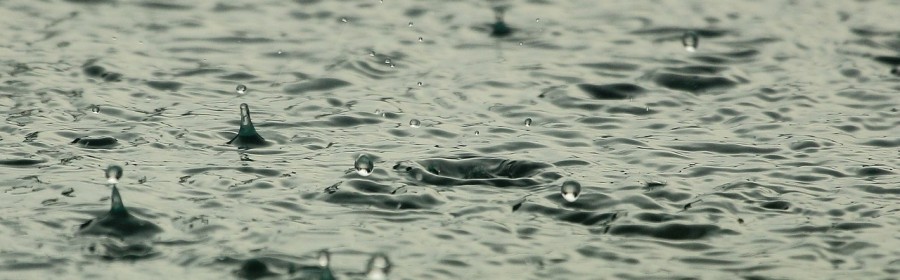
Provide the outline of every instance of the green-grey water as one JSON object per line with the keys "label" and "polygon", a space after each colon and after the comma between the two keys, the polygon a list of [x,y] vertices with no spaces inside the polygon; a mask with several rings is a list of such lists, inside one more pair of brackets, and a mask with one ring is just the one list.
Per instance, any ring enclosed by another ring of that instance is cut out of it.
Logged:
{"label": "green-grey water", "polygon": [[[900,179],[897,175],[900,159],[900,26],[896,25],[898,1],[351,1],[71,1],[0,1],[3,40],[0,65],[0,279],[856,279],[894,279],[900,276]],[[116,182],[103,175],[109,165],[120,166],[124,175]]]}

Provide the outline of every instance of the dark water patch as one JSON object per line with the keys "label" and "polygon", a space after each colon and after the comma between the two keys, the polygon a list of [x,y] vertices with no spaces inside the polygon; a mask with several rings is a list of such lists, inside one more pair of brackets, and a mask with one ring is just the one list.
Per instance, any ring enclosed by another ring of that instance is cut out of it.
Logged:
{"label": "dark water patch", "polygon": [[670,72],[692,75],[716,75],[726,70],[728,68],[719,66],[695,65],[697,66],[672,67],[663,68]]}
{"label": "dark water patch", "polygon": [[715,38],[724,36],[732,31],[727,30],[703,28],[698,29],[678,27],[654,27],[652,28],[640,29],[629,32],[632,34],[641,35],[661,35],[670,37],[675,35],[679,38],[687,31],[691,31],[703,38]]}
{"label": "dark water patch", "polygon": [[723,77],[692,75],[686,75],[670,73],[656,73],[653,78],[654,82],[661,86],[674,90],[685,91],[693,93],[701,93],[713,90],[732,88],[738,84],[733,81]]}
{"label": "dark water patch", "polygon": [[105,136],[91,136],[87,137],[76,138],[69,144],[75,144],[81,147],[91,149],[109,149],[118,146],[118,141],[116,138]]}
{"label": "dark water patch", "polygon": [[[531,178],[538,175],[544,171],[542,170],[553,166],[545,163],[517,160],[511,160],[495,158],[467,157],[459,158],[440,158],[430,159],[413,162],[399,162],[392,169],[403,172],[418,182],[440,186],[479,185],[487,185],[499,187],[535,187],[541,184],[539,180]],[[551,175],[542,175],[541,177],[554,177]]]}
{"label": "dark water patch", "polygon": [[800,141],[791,143],[790,145],[790,149],[795,150],[801,150],[813,148],[817,148],[821,147],[817,142],[810,140],[803,140],[805,141]]}
{"label": "dark water patch", "polygon": [[[879,139],[871,140],[861,143],[863,145],[879,147],[888,148],[893,148],[900,147],[900,138],[896,138],[898,139],[891,140],[883,139]],[[852,131],[847,131],[850,132],[854,132]]]}
{"label": "dark water patch", "polygon": [[326,195],[322,198],[327,202],[342,205],[359,205],[375,207],[387,210],[412,210],[433,209],[443,204],[444,202],[430,194],[406,194],[394,195],[388,194],[362,193],[347,191],[339,191],[335,193]]}
{"label": "dark water patch", "polygon": [[732,235],[738,233],[731,230],[721,228],[715,225],[695,224],[687,224],[671,223],[656,226],[642,225],[612,225],[608,232],[609,234],[627,236],[643,236],[669,240],[697,240],[720,235]]}
{"label": "dark water patch", "polygon": [[[280,171],[275,169],[263,168],[259,168],[247,166],[243,166],[241,167],[210,167],[192,168],[184,169],[183,173],[191,175],[203,174],[211,171],[222,170],[233,170],[244,173],[249,174],[253,174],[262,176],[267,177],[276,177],[281,175],[283,173]],[[190,176],[188,178],[184,178],[186,181]]]}
{"label": "dark water patch", "polygon": [[152,88],[157,90],[168,91],[177,91],[181,88],[183,84],[179,82],[167,81],[148,81],[147,80],[146,85]]}
{"label": "dark water patch", "polygon": [[878,62],[890,65],[900,65],[900,57],[896,56],[875,56],[873,59],[877,62]]}
{"label": "dark water patch", "polygon": [[389,194],[394,192],[397,188],[396,186],[392,186],[379,183],[367,180],[350,180],[345,183],[352,188],[360,192],[367,193],[384,193]]}
{"label": "dark water patch", "polygon": [[213,43],[238,44],[253,44],[270,43],[274,41],[273,39],[260,37],[213,37],[211,38],[182,38],[176,39],[187,41],[198,40],[207,41]]}
{"label": "dark water patch", "polygon": [[288,85],[284,88],[284,92],[291,94],[301,94],[312,91],[327,91],[335,89],[352,85],[351,83],[343,80],[332,78],[320,78],[309,81],[302,82],[297,84]]}
{"label": "dark water patch", "polygon": [[579,166],[587,166],[591,165],[591,163],[583,160],[572,159],[574,160],[564,160],[556,162],[553,163],[554,166],[558,167]]}
{"label": "dark water patch", "polygon": [[874,228],[879,228],[884,227],[881,225],[872,223],[852,222],[845,222],[843,223],[838,223],[833,226],[835,229],[853,231]]}
{"label": "dark water patch", "polygon": [[549,207],[532,203],[525,203],[519,208],[518,212],[533,213],[551,217],[556,220],[571,223],[579,224],[587,226],[600,225],[608,224],[616,219],[620,215],[616,212],[607,212],[609,213],[599,212],[569,210],[553,207]]}
{"label": "dark water patch", "polygon": [[230,74],[224,75],[218,77],[219,79],[228,80],[244,81],[248,80],[252,80],[257,78],[257,76],[248,73],[242,72],[235,72]]}
{"label": "dark water patch", "polygon": [[505,152],[513,152],[518,151],[535,149],[547,147],[541,144],[530,142],[507,142],[499,145],[484,147],[479,147],[475,149],[481,153],[490,154]]}
{"label": "dark water patch", "polygon": [[578,64],[581,66],[590,68],[594,69],[612,71],[633,71],[637,70],[641,67],[636,64],[625,63],[619,62],[609,62],[607,63],[590,63]]}
{"label": "dark water patch", "polygon": [[870,166],[866,167],[864,167],[857,169],[856,174],[863,177],[877,176],[890,175],[895,173],[891,171],[884,167]]}
{"label": "dark water patch", "polygon": [[262,261],[258,259],[250,259],[245,261],[241,264],[240,268],[234,271],[234,274],[239,277],[245,279],[260,279],[270,277],[278,276],[278,274],[273,272],[269,270],[268,266]]}
{"label": "dark water patch", "polygon": [[216,68],[198,68],[196,69],[183,70],[179,72],[178,72],[173,75],[175,77],[181,77],[202,76],[212,74],[220,73],[224,72],[224,70]]}
{"label": "dark water patch", "polygon": [[788,210],[791,206],[789,202],[783,201],[767,201],[769,202],[764,202],[760,204],[761,207],[772,210]]}
{"label": "dark water patch", "polygon": [[192,6],[161,2],[159,1],[144,1],[137,3],[137,5],[144,8],[162,10],[190,10],[194,8]]}
{"label": "dark water patch", "polygon": [[692,144],[668,146],[670,148],[678,150],[696,152],[698,151],[703,152],[710,152],[724,154],[741,154],[745,153],[750,154],[768,154],[777,152],[781,150],[777,148],[764,148],[734,144],[706,143],[690,143]]}
{"label": "dark water patch", "polygon": [[22,158],[20,159],[0,159],[0,166],[15,167],[28,167],[45,163],[48,161],[45,159],[26,159]]}
{"label": "dark water patch", "polygon": [[879,195],[900,195],[900,188],[888,187],[886,188],[882,186],[872,185],[863,185],[859,186],[853,186],[853,188],[858,188],[866,192]]}
{"label": "dark water patch", "polygon": [[94,59],[86,62],[82,67],[82,69],[85,75],[92,78],[97,78],[101,79],[106,82],[116,82],[121,81],[122,75],[119,73],[108,71],[103,66],[95,65],[98,60]]}
{"label": "dark water patch", "polygon": [[617,84],[606,84],[602,85],[586,84],[579,84],[578,87],[583,91],[587,93],[593,98],[603,100],[620,100],[633,98],[640,94],[644,93],[645,89],[637,85],[624,83],[619,83]]}
{"label": "dark water patch", "polygon": [[580,254],[585,257],[592,258],[601,259],[608,262],[622,262],[630,264],[637,264],[640,262],[638,259],[622,256],[619,255],[604,248],[600,248],[596,246],[592,245],[588,245],[578,248],[576,251]]}

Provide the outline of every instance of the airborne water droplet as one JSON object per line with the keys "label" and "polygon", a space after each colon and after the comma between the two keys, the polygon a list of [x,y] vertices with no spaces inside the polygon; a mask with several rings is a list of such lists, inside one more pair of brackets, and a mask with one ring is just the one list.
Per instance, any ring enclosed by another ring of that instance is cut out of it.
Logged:
{"label": "airborne water droplet", "polygon": [[423,42],[424,41],[423,37],[418,37],[418,42]]}
{"label": "airborne water droplet", "polygon": [[362,176],[369,176],[372,172],[374,168],[374,164],[372,159],[366,154],[362,154],[355,160],[354,167],[358,174]]}
{"label": "airborne water droplet", "polygon": [[318,257],[319,266],[322,267],[328,267],[330,262],[330,254],[327,250],[323,250],[319,252]]}
{"label": "airborne water droplet", "polygon": [[473,133],[477,136],[481,134],[480,133],[479,131],[475,131],[475,133]]}
{"label": "airborne water droplet", "polygon": [[348,21],[348,19],[346,18],[341,18],[341,20],[343,23],[347,23]]}
{"label": "airborne water droplet", "polygon": [[414,25],[414,23],[413,22],[409,22],[408,25],[408,27],[413,27]]}
{"label": "airborne water droplet", "polygon": [[561,187],[561,194],[564,199],[569,202],[574,202],[579,196],[581,191],[581,187],[579,183],[575,181],[570,180],[563,183]]}
{"label": "airborne water droplet", "polygon": [[416,119],[411,119],[409,123],[410,127],[415,128],[416,128],[420,127],[421,123],[420,121]]}
{"label": "airborne water droplet", "polygon": [[386,64],[390,64],[393,62],[389,59],[385,59],[384,63]]}
{"label": "airborne water droplet", "polygon": [[370,51],[369,55],[373,57],[377,55],[376,54],[375,51]]}
{"label": "airborne water droplet", "polygon": [[247,87],[245,85],[241,84],[236,87],[236,91],[238,94],[242,94],[246,93],[247,89]]}
{"label": "airborne water droplet", "polygon": [[91,107],[91,111],[94,113],[99,113],[100,111],[100,107],[97,105],[92,105]]}
{"label": "airborne water droplet", "polygon": [[423,81],[422,83],[421,81],[417,83],[417,86],[421,86],[419,87],[423,86]]}
{"label": "airborne water droplet", "polygon": [[540,22],[540,18],[536,18],[535,22]]}
{"label": "airborne water droplet", "polygon": [[367,264],[367,270],[366,274],[369,279],[375,280],[379,280],[386,279],[391,267],[391,263],[385,254],[377,253],[371,257]]}
{"label": "airborne water droplet", "polygon": [[118,180],[122,177],[123,173],[123,169],[119,166],[115,165],[109,165],[105,171],[105,178],[107,179],[107,183],[112,184],[117,184]]}
{"label": "airborne water droplet", "polygon": [[697,50],[699,42],[699,37],[697,33],[693,31],[688,31],[683,34],[682,39],[683,46],[684,46],[686,51],[690,52],[694,52]]}
{"label": "airborne water droplet", "polygon": [[530,127],[531,126],[533,121],[532,120],[531,118],[526,118],[525,122],[524,120],[524,124],[526,127]]}

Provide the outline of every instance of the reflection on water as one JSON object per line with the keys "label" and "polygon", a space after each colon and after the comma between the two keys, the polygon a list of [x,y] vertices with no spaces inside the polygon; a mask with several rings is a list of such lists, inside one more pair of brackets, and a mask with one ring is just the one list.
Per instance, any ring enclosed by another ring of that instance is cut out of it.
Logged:
{"label": "reflection on water", "polygon": [[[898,79],[900,32],[892,23],[898,3],[869,2],[545,1],[507,2],[330,1],[198,2],[72,0],[56,2],[2,2],[6,56],[0,57],[0,107],[4,108],[0,134],[0,278],[36,279],[116,277],[190,279],[665,279],[896,278],[900,271],[897,167],[900,163]],[[109,161],[123,164],[107,169],[103,183],[96,175]]]}

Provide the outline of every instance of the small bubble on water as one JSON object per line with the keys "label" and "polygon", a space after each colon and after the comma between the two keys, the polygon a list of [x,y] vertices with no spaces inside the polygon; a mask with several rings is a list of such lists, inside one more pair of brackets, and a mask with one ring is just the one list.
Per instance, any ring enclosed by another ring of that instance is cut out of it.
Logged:
{"label": "small bubble on water", "polygon": [[581,191],[581,187],[579,183],[575,181],[570,180],[563,183],[561,187],[561,194],[564,199],[569,202],[575,202],[579,196]]}
{"label": "small bubble on water", "polygon": [[245,85],[241,84],[236,87],[236,92],[239,94],[245,94],[247,90],[247,87]]}
{"label": "small bubble on water", "polygon": [[358,174],[362,176],[368,176],[373,172],[374,166],[373,160],[369,156],[365,154],[361,154],[356,160],[354,164],[354,167]]}
{"label": "small bubble on water", "polygon": [[282,50],[278,50],[277,53],[279,55],[283,54],[283,51]]}
{"label": "small bubble on water", "polygon": [[414,25],[414,23],[413,22],[409,22],[408,25],[408,27],[413,27]]}
{"label": "small bubble on water", "polygon": [[97,105],[92,105],[91,107],[91,111],[96,114],[98,114],[100,111],[100,107]]}
{"label": "small bubble on water", "polygon": [[379,253],[371,257],[367,264],[367,269],[366,274],[368,279],[377,280],[387,279],[387,276],[390,271],[391,265],[389,260],[386,255]]}
{"label": "small bubble on water", "polygon": [[105,176],[107,180],[107,183],[112,184],[117,184],[118,180],[122,177],[123,173],[123,169],[120,166],[116,165],[109,165],[105,171]]}
{"label": "small bubble on water", "polygon": [[421,126],[421,122],[420,121],[416,119],[411,119],[409,123],[410,127],[415,128],[417,128]]}
{"label": "small bubble on water", "polygon": [[524,44],[525,43],[520,41],[519,44],[519,46],[523,46]]}
{"label": "small bubble on water", "polygon": [[424,41],[423,37],[418,37],[418,42],[423,42]]}
{"label": "small bubble on water", "polygon": [[531,118],[526,118],[524,122],[524,124],[526,127],[530,127],[531,126],[533,121],[532,120]]}
{"label": "small bubble on water", "polygon": [[682,38],[682,42],[684,47],[686,51],[690,52],[694,52],[697,50],[699,42],[699,37],[697,33],[693,31],[688,31],[683,34]]}

